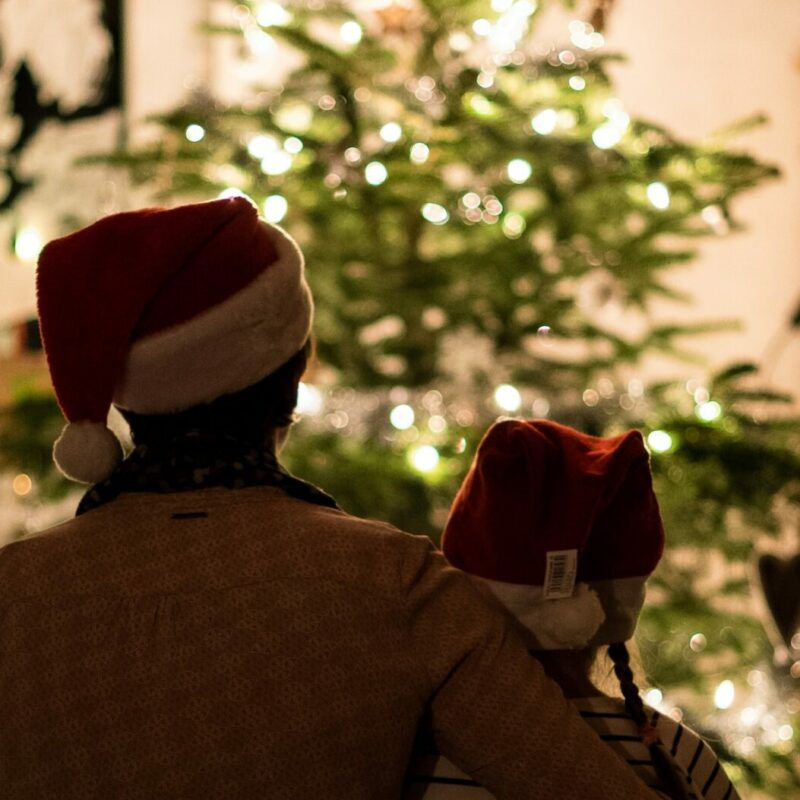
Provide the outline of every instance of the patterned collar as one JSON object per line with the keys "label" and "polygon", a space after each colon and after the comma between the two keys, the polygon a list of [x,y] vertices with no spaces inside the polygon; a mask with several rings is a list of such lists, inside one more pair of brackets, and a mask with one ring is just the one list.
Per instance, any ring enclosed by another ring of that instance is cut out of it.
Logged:
{"label": "patterned collar", "polygon": [[332,508],[339,508],[335,500],[319,488],[291,475],[278,462],[275,455],[270,449],[230,436],[191,430],[169,441],[138,445],[105,481],[95,485],[84,495],[77,508],[76,517],[114,500],[124,493],[137,492],[173,493],[216,487],[238,489],[261,485],[278,487],[291,496],[312,503]]}

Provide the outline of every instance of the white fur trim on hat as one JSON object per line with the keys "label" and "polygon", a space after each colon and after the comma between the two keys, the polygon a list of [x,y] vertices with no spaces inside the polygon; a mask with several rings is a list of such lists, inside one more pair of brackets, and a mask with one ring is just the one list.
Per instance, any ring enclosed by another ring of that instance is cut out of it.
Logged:
{"label": "white fur trim on hat", "polygon": [[54,443],[53,458],[58,468],[67,478],[79,482],[93,484],[105,480],[122,460],[123,454],[121,445],[115,434],[102,423],[80,422],[67,424],[58,440]]}
{"label": "white fur trim on hat", "polygon": [[186,322],[144,338],[131,348],[122,380],[115,392],[114,401],[119,406],[140,413],[165,413],[182,410],[246,388],[274,371],[300,350],[310,334],[314,303],[303,273],[303,257],[296,243],[278,227],[262,223],[269,227],[279,258],[249,285],[218,305]]}
{"label": "white fur trim on hat", "polygon": [[560,599],[545,600],[542,586],[519,584],[476,578],[490,590],[526,630],[529,648],[541,650],[581,649],[590,646],[625,641],[633,634],[644,599],[644,586],[647,576],[635,577],[576,584],[572,597]]}

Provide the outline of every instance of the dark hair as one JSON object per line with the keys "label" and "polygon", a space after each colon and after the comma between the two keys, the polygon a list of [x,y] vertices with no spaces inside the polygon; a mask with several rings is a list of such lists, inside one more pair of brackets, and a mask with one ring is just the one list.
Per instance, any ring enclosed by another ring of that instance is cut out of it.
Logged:
{"label": "dark hair", "polygon": [[633,719],[639,730],[640,735],[649,749],[656,773],[667,795],[673,800],[689,800],[694,797],[684,772],[658,737],[640,696],[630,665],[630,656],[625,642],[608,645],[608,654],[613,663],[613,667],[623,695],[627,712]]}
{"label": "dark hair", "polygon": [[294,420],[298,384],[313,353],[313,343],[309,338],[302,349],[276,370],[258,382],[238,392],[222,396],[207,404],[199,405],[175,413],[157,414],[142,414],[120,408],[118,409],[129,425],[134,443],[139,444],[169,440],[191,430],[230,435],[249,441],[262,440],[270,430],[289,426]]}

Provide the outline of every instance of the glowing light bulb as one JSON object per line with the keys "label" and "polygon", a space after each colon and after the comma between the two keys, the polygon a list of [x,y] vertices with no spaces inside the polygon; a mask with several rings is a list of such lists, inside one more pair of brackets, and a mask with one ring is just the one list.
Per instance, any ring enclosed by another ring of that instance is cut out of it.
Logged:
{"label": "glowing light bulb", "polygon": [[494,108],[489,99],[482,95],[474,95],[470,100],[470,107],[478,114],[482,116],[490,116],[493,112]]}
{"label": "glowing light bulb", "polygon": [[564,129],[569,129],[574,128],[577,122],[577,117],[574,112],[568,109],[564,109],[558,112],[557,121],[557,127]]}
{"label": "glowing light bulb", "polygon": [[26,474],[22,473],[15,476],[12,482],[12,491],[18,496],[27,496],[32,491],[33,485],[32,479]]}
{"label": "glowing light bulb", "polygon": [[297,404],[296,409],[298,413],[303,414],[315,415],[319,414],[323,406],[323,396],[318,388],[310,384],[300,382],[298,385]]}
{"label": "glowing light bulb", "polygon": [[409,456],[412,466],[420,472],[425,473],[431,472],[438,466],[440,458],[439,454],[435,447],[428,445],[421,445],[412,449]]}
{"label": "glowing light bulb", "polygon": [[417,142],[413,144],[410,150],[410,158],[414,163],[419,164],[423,163],[428,159],[430,151],[429,147],[425,143]]}
{"label": "glowing light bulb", "polygon": [[702,219],[709,225],[716,234],[723,235],[729,231],[730,226],[722,209],[718,206],[706,206],[701,213]]}
{"label": "glowing light bulb", "polygon": [[353,45],[358,44],[362,37],[363,32],[361,27],[355,20],[349,20],[342,24],[339,30],[339,34],[341,38],[346,44]]}
{"label": "glowing light bulb", "polygon": [[670,203],[670,193],[668,188],[663,182],[653,182],[648,185],[647,190],[647,196],[651,204],[659,210],[663,210],[669,207]]}
{"label": "glowing light bulb", "polygon": [[694,390],[693,397],[696,404],[702,404],[706,402],[710,399],[710,393],[707,388],[700,386]]}
{"label": "glowing light bulb", "polygon": [[421,213],[423,218],[435,225],[444,225],[449,219],[449,214],[447,210],[439,204],[430,202],[422,206]]}
{"label": "glowing light bulb", "polygon": [[657,688],[652,688],[645,693],[644,698],[645,702],[649,705],[655,707],[662,703],[663,699],[663,694],[661,690]]}
{"label": "glowing light bulb", "polygon": [[502,409],[511,412],[517,411],[521,407],[522,401],[521,395],[517,388],[509,384],[502,384],[495,389],[494,396],[495,403]]}
{"label": "glowing light bulb", "polygon": [[527,161],[521,158],[511,159],[507,166],[507,173],[510,180],[514,183],[521,184],[528,180],[532,173],[532,165]]}
{"label": "glowing light bulb", "polygon": [[532,118],[531,123],[534,131],[542,135],[547,135],[553,132],[556,126],[558,119],[558,115],[556,111],[550,107],[539,112]]}
{"label": "glowing light bulb", "polygon": [[760,715],[758,709],[751,706],[747,706],[740,712],[740,717],[742,724],[749,727],[755,725],[758,721]]}
{"label": "glowing light bulb", "polygon": [[256,13],[256,19],[259,25],[263,27],[286,25],[291,21],[292,17],[290,13],[280,4],[276,2],[263,2],[259,4]]}
{"label": "glowing light bulb", "polygon": [[270,153],[261,160],[261,171],[268,175],[273,176],[284,174],[291,168],[293,161],[292,155],[284,151],[280,150],[273,153]]}
{"label": "glowing light bulb", "polygon": [[572,20],[568,26],[571,36],[571,40],[574,45],[584,50],[592,50],[603,45],[603,39],[602,35],[595,32],[592,25],[580,20]]}
{"label": "glowing light bulb", "polygon": [[285,139],[283,146],[285,151],[291,154],[296,154],[302,151],[304,146],[302,140],[294,136],[290,136]]}
{"label": "glowing light bulb", "polygon": [[297,133],[303,133],[307,131],[312,124],[314,113],[311,106],[297,102],[290,102],[279,107],[275,112],[273,117],[278,125],[284,129],[290,131]]}
{"label": "glowing light bulb", "polygon": [[370,185],[377,186],[385,182],[388,176],[388,172],[385,166],[381,162],[373,161],[367,164],[365,168],[365,179]]}
{"label": "glowing light bulb", "polygon": [[611,97],[603,104],[603,113],[610,121],[614,126],[623,131],[627,128],[630,122],[630,116],[624,111],[621,100]]}
{"label": "glowing light bulb", "polygon": [[707,640],[705,636],[701,633],[696,633],[690,637],[689,644],[690,648],[695,652],[700,652],[705,649],[707,644]]}
{"label": "glowing light bulb", "polygon": [[186,127],[185,136],[187,140],[194,143],[202,140],[205,136],[206,131],[200,124],[191,124]]}
{"label": "glowing light bulb", "polygon": [[22,261],[32,263],[36,261],[43,247],[44,243],[41,236],[37,230],[30,226],[25,226],[18,231],[14,240],[14,250],[17,257]]}
{"label": "glowing light bulb", "polygon": [[257,56],[264,57],[271,56],[274,52],[277,46],[274,38],[261,29],[253,27],[248,27],[245,32],[245,39],[252,53]]}
{"label": "glowing light bulb", "polygon": [[735,699],[735,686],[731,680],[726,679],[719,683],[715,691],[714,698],[714,703],[717,708],[721,710],[725,710],[731,707]]}
{"label": "glowing light bulb", "polygon": [[698,405],[696,408],[696,416],[703,421],[708,422],[714,421],[720,417],[722,413],[722,406],[716,401],[710,400]]}
{"label": "glowing light bulb", "polygon": [[397,142],[402,137],[402,128],[397,122],[389,122],[382,126],[380,130],[380,135],[383,140],[389,143]]}
{"label": "glowing light bulb", "polygon": [[586,82],[584,78],[580,76],[571,76],[568,83],[570,87],[575,91],[581,91],[586,87]]}
{"label": "glowing light bulb", "polygon": [[738,749],[745,754],[750,754],[755,750],[756,746],[756,742],[753,736],[746,736],[740,741],[738,745]]}
{"label": "glowing light bulb", "polygon": [[656,453],[664,453],[670,450],[673,445],[673,440],[671,435],[666,431],[660,429],[651,431],[647,437],[647,443],[650,449]]}
{"label": "glowing light bulb", "polygon": [[269,222],[275,224],[279,223],[287,213],[288,205],[286,198],[279,194],[275,194],[267,197],[264,202],[263,206],[264,218]]}
{"label": "glowing light bulb", "polygon": [[609,149],[615,145],[621,140],[623,133],[613,122],[608,122],[600,126],[593,131],[592,136],[593,143],[600,149]]}
{"label": "glowing light bulb", "polygon": [[525,218],[520,214],[516,212],[509,212],[503,219],[502,226],[504,234],[509,238],[514,239],[522,235],[526,226]]}
{"label": "glowing light bulb", "polygon": [[761,686],[764,682],[765,678],[765,674],[760,670],[752,670],[748,673],[747,680],[748,684],[753,687]]}
{"label": "glowing light bulb", "polygon": [[537,398],[532,405],[532,412],[535,417],[547,417],[550,410],[550,402],[545,398]]}
{"label": "glowing light bulb", "polygon": [[248,152],[253,158],[263,159],[268,155],[278,150],[278,142],[276,138],[268,134],[261,134],[255,136],[250,139],[247,145]]}
{"label": "glowing light bulb", "polygon": [[389,416],[390,422],[394,428],[401,430],[405,430],[411,427],[415,421],[415,413],[412,407],[407,404],[399,404],[392,409]]}
{"label": "glowing light bulb", "polygon": [[489,214],[497,216],[503,211],[503,205],[496,196],[488,195],[483,198],[484,207]]}
{"label": "glowing light bulb", "polygon": [[462,31],[458,31],[449,36],[448,41],[450,48],[456,52],[466,52],[472,44],[472,41],[468,34]]}
{"label": "glowing light bulb", "polygon": [[447,421],[442,415],[434,415],[429,418],[428,426],[431,431],[435,433],[442,433],[447,427]]}

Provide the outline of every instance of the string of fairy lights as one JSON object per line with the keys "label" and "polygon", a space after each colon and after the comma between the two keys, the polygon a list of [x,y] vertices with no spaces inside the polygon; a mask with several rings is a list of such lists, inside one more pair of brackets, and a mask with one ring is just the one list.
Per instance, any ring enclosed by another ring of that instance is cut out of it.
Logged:
{"label": "string of fairy lights", "polygon": [[[315,431],[347,431],[350,435],[368,437],[376,433],[407,447],[410,464],[420,473],[432,473],[441,464],[436,442],[448,442],[454,437],[460,443],[452,451],[456,453],[464,452],[461,430],[488,424],[499,417],[520,416],[528,418],[545,418],[550,414],[551,405],[547,398],[535,390],[506,383],[498,384],[487,398],[476,403],[457,388],[411,389],[402,386],[372,391],[320,386],[305,382],[300,384],[297,411],[306,427]],[[582,396],[584,406],[591,408],[603,403],[629,410],[646,401],[643,381],[637,378],[630,379],[622,392],[609,378],[599,378],[595,388],[586,389]],[[695,419],[702,424],[717,424],[723,417],[723,408],[696,379],[691,379],[684,388],[691,399]],[[646,443],[651,452],[659,456],[673,452],[680,446],[677,435],[665,428],[653,427],[646,435]],[[447,400],[442,391],[456,399]]]}

